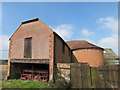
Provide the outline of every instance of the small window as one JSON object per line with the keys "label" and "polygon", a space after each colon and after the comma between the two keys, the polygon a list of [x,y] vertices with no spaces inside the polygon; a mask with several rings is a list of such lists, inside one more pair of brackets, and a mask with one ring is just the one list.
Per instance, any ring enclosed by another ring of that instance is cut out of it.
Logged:
{"label": "small window", "polygon": [[32,42],[32,38],[31,37],[29,38],[25,38],[24,43],[24,58],[31,58],[32,52],[31,53],[32,49],[31,51],[32,47],[31,46]]}

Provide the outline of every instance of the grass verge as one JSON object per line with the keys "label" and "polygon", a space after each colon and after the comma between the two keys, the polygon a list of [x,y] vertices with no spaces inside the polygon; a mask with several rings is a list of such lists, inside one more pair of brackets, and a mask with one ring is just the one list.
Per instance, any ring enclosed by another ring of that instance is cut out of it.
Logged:
{"label": "grass verge", "polygon": [[2,83],[2,88],[46,88],[47,86],[47,82],[43,82],[33,81],[28,80],[14,79],[10,79],[8,80],[3,80]]}

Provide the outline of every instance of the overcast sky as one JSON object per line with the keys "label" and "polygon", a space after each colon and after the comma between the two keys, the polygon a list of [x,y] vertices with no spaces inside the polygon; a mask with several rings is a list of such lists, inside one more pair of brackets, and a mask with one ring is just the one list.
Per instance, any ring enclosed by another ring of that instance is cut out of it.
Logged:
{"label": "overcast sky", "polygon": [[102,2],[104,3],[98,2],[73,2],[61,3],[63,2],[56,3],[50,2],[52,3],[41,3],[43,2],[36,3],[32,3],[26,2],[21,3],[20,3],[6,2],[2,3],[2,34],[0,34],[0,39],[2,36],[2,40],[0,40],[0,45],[3,47],[2,50],[6,50],[3,53],[3,57],[0,56],[0,58],[7,58],[8,54],[8,51],[7,51],[9,48],[8,40],[10,36],[14,33],[21,23],[23,21],[30,20],[28,19],[33,19],[37,17],[46,24],[58,33],[65,41],[74,40],[86,40],[104,48],[112,48],[117,54],[118,50],[118,3],[116,2]]}

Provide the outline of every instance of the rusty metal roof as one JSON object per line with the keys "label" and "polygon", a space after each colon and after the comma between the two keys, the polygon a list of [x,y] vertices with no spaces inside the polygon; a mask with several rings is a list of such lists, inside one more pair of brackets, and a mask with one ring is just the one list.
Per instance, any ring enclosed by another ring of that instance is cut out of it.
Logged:
{"label": "rusty metal roof", "polygon": [[66,42],[70,48],[71,50],[84,49],[100,49],[104,50],[104,49],[100,47],[88,42],[89,41],[83,40],[76,40],[74,41],[68,41]]}

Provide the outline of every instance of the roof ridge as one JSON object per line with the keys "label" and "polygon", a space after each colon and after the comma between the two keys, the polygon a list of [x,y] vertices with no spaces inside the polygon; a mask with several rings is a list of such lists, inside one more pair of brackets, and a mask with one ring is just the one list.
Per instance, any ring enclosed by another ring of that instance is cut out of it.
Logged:
{"label": "roof ridge", "polygon": [[38,18],[33,18],[35,19],[26,20],[28,21],[23,21],[22,24],[29,23],[29,22],[38,21],[40,19]]}
{"label": "roof ridge", "polygon": [[113,50],[110,48],[103,48],[106,50]]}
{"label": "roof ridge", "polygon": [[46,26],[53,32],[56,32],[51,29],[51,28],[38,18],[36,17],[37,18],[26,20],[28,21],[21,22],[21,23],[17,29],[12,35],[9,39],[9,41],[18,30],[22,25],[27,23],[37,21],[41,22]]}
{"label": "roof ridge", "polygon": [[105,50],[103,48],[94,44],[92,44],[92,43],[85,40],[75,40],[73,41],[68,41],[66,42],[72,50],[81,49],[87,48],[91,48],[96,49],[94,48],[99,49]]}
{"label": "roof ridge", "polygon": [[69,41],[65,41],[68,42],[74,42],[80,41],[84,41],[88,42],[85,40],[73,40]]}

